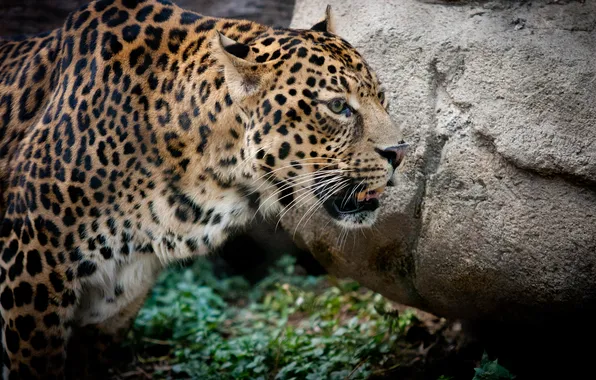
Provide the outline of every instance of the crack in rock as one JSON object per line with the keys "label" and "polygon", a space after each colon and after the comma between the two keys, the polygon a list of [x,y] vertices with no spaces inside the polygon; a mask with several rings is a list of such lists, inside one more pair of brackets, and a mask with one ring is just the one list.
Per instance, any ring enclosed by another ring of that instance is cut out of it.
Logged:
{"label": "crack in rock", "polygon": [[558,171],[546,168],[540,168],[524,165],[514,158],[500,151],[495,141],[495,137],[490,135],[479,129],[474,129],[475,134],[488,144],[490,144],[492,153],[500,157],[509,164],[521,171],[534,174],[543,177],[553,179],[560,179],[574,186],[582,188],[586,188],[595,192],[596,192],[596,181],[586,177]]}

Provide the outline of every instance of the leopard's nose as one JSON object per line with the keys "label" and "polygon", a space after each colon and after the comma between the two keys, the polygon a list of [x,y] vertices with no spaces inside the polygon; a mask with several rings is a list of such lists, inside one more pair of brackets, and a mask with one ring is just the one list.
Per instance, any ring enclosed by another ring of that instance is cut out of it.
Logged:
{"label": "leopard's nose", "polygon": [[390,163],[394,170],[401,164],[409,146],[409,145],[403,142],[400,144],[383,149],[375,149],[377,153],[387,160]]}

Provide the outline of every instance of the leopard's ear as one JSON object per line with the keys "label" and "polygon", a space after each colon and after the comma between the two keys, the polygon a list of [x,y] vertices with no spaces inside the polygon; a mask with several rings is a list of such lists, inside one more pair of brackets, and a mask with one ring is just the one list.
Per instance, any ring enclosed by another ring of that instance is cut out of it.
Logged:
{"label": "leopard's ear", "polygon": [[331,6],[327,5],[325,13],[325,18],[320,21],[313,26],[312,25],[311,30],[326,32],[334,34],[336,34],[334,19],[331,10]]}
{"label": "leopard's ear", "polygon": [[215,36],[211,43],[213,57],[223,66],[225,81],[228,87],[232,100],[236,101],[240,101],[259,92],[264,87],[266,74],[269,70],[268,65],[258,63],[250,62],[245,59],[249,55],[250,47],[244,44],[235,41],[216,31]]}

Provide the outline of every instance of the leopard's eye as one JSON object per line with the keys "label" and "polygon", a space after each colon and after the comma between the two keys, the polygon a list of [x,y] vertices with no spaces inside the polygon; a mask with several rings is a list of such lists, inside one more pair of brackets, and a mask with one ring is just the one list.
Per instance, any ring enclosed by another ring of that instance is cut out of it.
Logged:
{"label": "leopard's eye", "polygon": [[385,92],[383,91],[381,92],[379,92],[378,97],[380,102],[383,103],[385,102]]}
{"label": "leopard's eye", "polygon": [[348,117],[352,115],[352,111],[350,107],[344,100],[340,99],[333,99],[328,105],[329,109],[333,112],[337,114],[342,114]]}

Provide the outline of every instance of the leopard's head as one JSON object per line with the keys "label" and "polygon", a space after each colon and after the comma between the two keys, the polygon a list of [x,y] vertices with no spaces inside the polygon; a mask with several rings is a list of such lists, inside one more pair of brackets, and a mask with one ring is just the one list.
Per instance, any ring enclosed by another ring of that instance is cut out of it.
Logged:
{"label": "leopard's head", "polygon": [[274,211],[283,216],[284,211],[298,205],[306,205],[306,215],[321,207],[343,227],[359,227],[372,225],[377,218],[380,202],[379,198],[386,185],[391,183],[395,170],[401,163],[407,146],[398,127],[391,119],[387,111],[388,101],[376,75],[363,58],[350,44],[335,34],[330,10],[328,6],[325,18],[308,30],[283,29],[268,31],[247,45],[241,44],[219,34],[214,42],[217,57],[223,64],[226,82],[233,100],[241,108],[246,127],[244,147],[253,171],[251,187],[261,194],[261,210]]}

